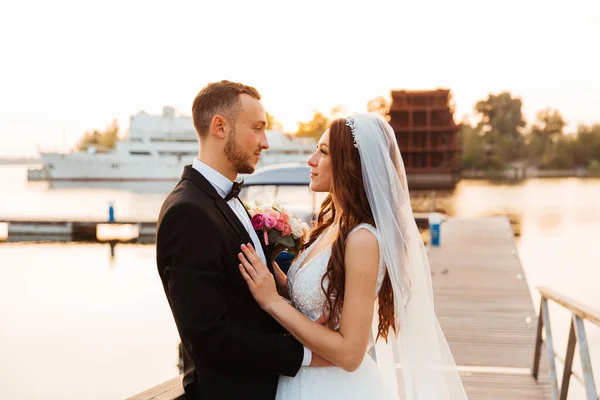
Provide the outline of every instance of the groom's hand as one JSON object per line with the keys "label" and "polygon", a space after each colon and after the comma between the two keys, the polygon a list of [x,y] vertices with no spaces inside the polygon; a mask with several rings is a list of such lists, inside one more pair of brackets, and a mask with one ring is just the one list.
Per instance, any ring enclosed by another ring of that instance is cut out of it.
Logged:
{"label": "groom's hand", "polygon": [[328,324],[329,320],[329,314],[327,313],[325,313],[314,322],[316,322],[321,325],[325,326]]}
{"label": "groom's hand", "polygon": [[311,367],[327,367],[334,366],[334,364],[315,353],[313,352],[312,356],[312,360],[310,366]]}
{"label": "groom's hand", "polygon": [[289,299],[289,295],[287,289],[287,275],[283,272],[275,261],[273,261],[272,264],[274,272],[275,279],[278,293],[283,297]]}

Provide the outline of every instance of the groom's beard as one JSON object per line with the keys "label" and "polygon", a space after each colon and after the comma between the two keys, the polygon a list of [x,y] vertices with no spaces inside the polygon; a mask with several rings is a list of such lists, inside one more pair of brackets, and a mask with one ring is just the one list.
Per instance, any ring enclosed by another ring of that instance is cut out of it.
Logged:
{"label": "groom's beard", "polygon": [[246,154],[240,146],[238,146],[235,140],[235,130],[232,130],[229,135],[225,144],[224,153],[227,159],[234,167],[239,174],[250,174],[255,171],[255,167],[249,161],[250,156]]}

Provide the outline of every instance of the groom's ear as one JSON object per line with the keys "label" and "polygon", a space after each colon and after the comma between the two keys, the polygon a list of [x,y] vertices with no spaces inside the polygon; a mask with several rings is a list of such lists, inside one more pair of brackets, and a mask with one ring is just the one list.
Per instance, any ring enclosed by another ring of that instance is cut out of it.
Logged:
{"label": "groom's ear", "polygon": [[227,133],[230,129],[228,121],[223,117],[219,115],[215,115],[212,119],[210,129],[210,134],[222,139],[226,138]]}

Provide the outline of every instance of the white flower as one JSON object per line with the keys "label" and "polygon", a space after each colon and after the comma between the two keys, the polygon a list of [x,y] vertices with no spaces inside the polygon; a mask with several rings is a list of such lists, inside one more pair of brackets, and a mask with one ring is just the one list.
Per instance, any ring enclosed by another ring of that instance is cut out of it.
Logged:
{"label": "white flower", "polygon": [[281,204],[279,200],[274,200],[276,201],[273,201],[271,208],[277,211],[280,211],[281,213],[282,206],[281,208]]}
{"label": "white flower", "polygon": [[292,234],[297,238],[301,238],[304,234],[302,227],[302,225],[295,219],[290,219],[289,223],[292,230]]}
{"label": "white flower", "polygon": [[309,231],[310,230],[308,224],[303,222],[303,223],[300,224],[304,235],[306,235]]}

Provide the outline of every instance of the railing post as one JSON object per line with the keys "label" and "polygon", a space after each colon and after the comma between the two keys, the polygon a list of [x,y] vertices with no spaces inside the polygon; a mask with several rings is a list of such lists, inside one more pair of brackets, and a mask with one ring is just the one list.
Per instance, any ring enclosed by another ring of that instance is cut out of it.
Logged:
{"label": "railing post", "polygon": [[564,368],[563,376],[561,386],[560,396],[559,400],[567,400],[567,398],[572,370],[572,366],[574,357],[576,343],[576,339],[574,327],[574,322],[575,314],[571,320],[571,321],[567,347]]}
{"label": "railing post", "polygon": [[542,335],[543,325],[544,325],[543,314],[542,303],[540,300],[540,307],[539,312],[537,329],[535,346],[535,350],[533,366],[532,374],[535,380],[538,380],[540,359],[541,357]]}
{"label": "railing post", "polygon": [[589,400],[598,400],[598,395],[596,391],[588,345],[587,339],[585,331],[584,322],[580,317],[574,315],[573,318],[577,340],[579,345],[581,362],[582,366],[587,398]]}
{"label": "railing post", "polygon": [[546,298],[542,297],[541,301],[546,337],[546,347],[549,364],[550,376],[551,383],[552,389],[552,399],[557,400],[558,398],[558,391],[557,374],[556,370],[554,349],[552,337],[549,313],[548,303]]}

